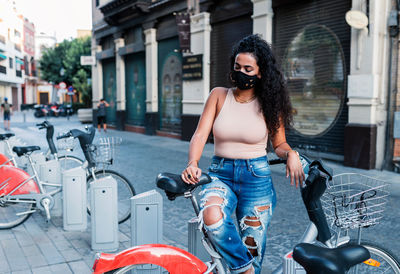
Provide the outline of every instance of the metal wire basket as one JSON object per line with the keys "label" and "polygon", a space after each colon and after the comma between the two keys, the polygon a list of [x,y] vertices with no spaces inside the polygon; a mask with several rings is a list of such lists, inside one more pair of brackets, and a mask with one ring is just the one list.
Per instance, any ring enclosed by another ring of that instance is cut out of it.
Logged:
{"label": "metal wire basket", "polygon": [[321,198],[322,205],[328,222],[332,228],[336,227],[342,229],[354,229],[364,227],[368,227],[379,223],[383,216],[388,195],[387,186],[389,185],[383,181],[360,174],[352,173],[346,173],[334,176],[332,181],[330,181],[326,191]]}
{"label": "metal wire basket", "polygon": [[94,160],[98,166],[105,165],[112,165],[115,159],[115,154],[116,156],[117,149],[122,142],[122,138],[118,137],[107,137],[103,138],[100,138],[98,143],[90,145],[90,149],[89,150],[91,153]]}
{"label": "metal wire basket", "polygon": [[77,144],[77,140],[75,138],[71,137],[67,138],[64,138],[57,140],[57,149],[60,150],[73,151]]}

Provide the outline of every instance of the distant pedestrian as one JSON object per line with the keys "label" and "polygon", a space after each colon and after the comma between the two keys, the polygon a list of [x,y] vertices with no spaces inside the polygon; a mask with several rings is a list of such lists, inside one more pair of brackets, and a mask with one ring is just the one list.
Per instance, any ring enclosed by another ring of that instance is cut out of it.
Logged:
{"label": "distant pedestrian", "polygon": [[4,129],[7,130],[5,131],[10,130],[10,116],[12,111],[11,106],[12,108],[12,104],[8,103],[8,98],[6,97],[4,98],[4,102],[1,106],[1,112],[2,110],[4,117],[3,115],[4,123]]}
{"label": "distant pedestrian", "polygon": [[106,107],[109,107],[109,104],[102,98],[97,106],[98,109],[97,114],[98,131],[100,132],[101,130],[101,124],[103,127],[104,132],[108,131],[107,130],[106,117]]}

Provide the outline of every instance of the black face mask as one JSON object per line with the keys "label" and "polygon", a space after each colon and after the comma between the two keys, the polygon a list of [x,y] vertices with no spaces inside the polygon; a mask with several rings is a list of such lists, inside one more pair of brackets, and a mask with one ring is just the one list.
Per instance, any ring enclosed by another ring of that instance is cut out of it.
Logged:
{"label": "black face mask", "polygon": [[258,78],[256,75],[250,76],[240,71],[233,71],[231,75],[231,78],[235,86],[241,90],[247,90],[255,87],[255,86],[259,79]]}

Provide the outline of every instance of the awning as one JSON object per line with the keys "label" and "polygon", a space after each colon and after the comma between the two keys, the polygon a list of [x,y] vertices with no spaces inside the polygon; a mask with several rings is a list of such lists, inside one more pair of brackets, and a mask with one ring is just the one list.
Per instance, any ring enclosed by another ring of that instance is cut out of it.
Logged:
{"label": "awning", "polygon": [[18,63],[22,65],[24,65],[24,61],[18,58],[16,58],[16,63]]}
{"label": "awning", "polygon": [[6,58],[8,57],[0,52],[0,59],[8,59]]}

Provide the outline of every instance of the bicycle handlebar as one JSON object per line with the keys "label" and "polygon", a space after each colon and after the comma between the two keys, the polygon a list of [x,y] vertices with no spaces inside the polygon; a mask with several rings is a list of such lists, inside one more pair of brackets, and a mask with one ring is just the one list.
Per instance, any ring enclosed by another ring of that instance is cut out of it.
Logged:
{"label": "bicycle handlebar", "polygon": [[68,131],[67,133],[57,136],[56,139],[58,140],[66,138],[72,137],[72,135],[71,131]]}

